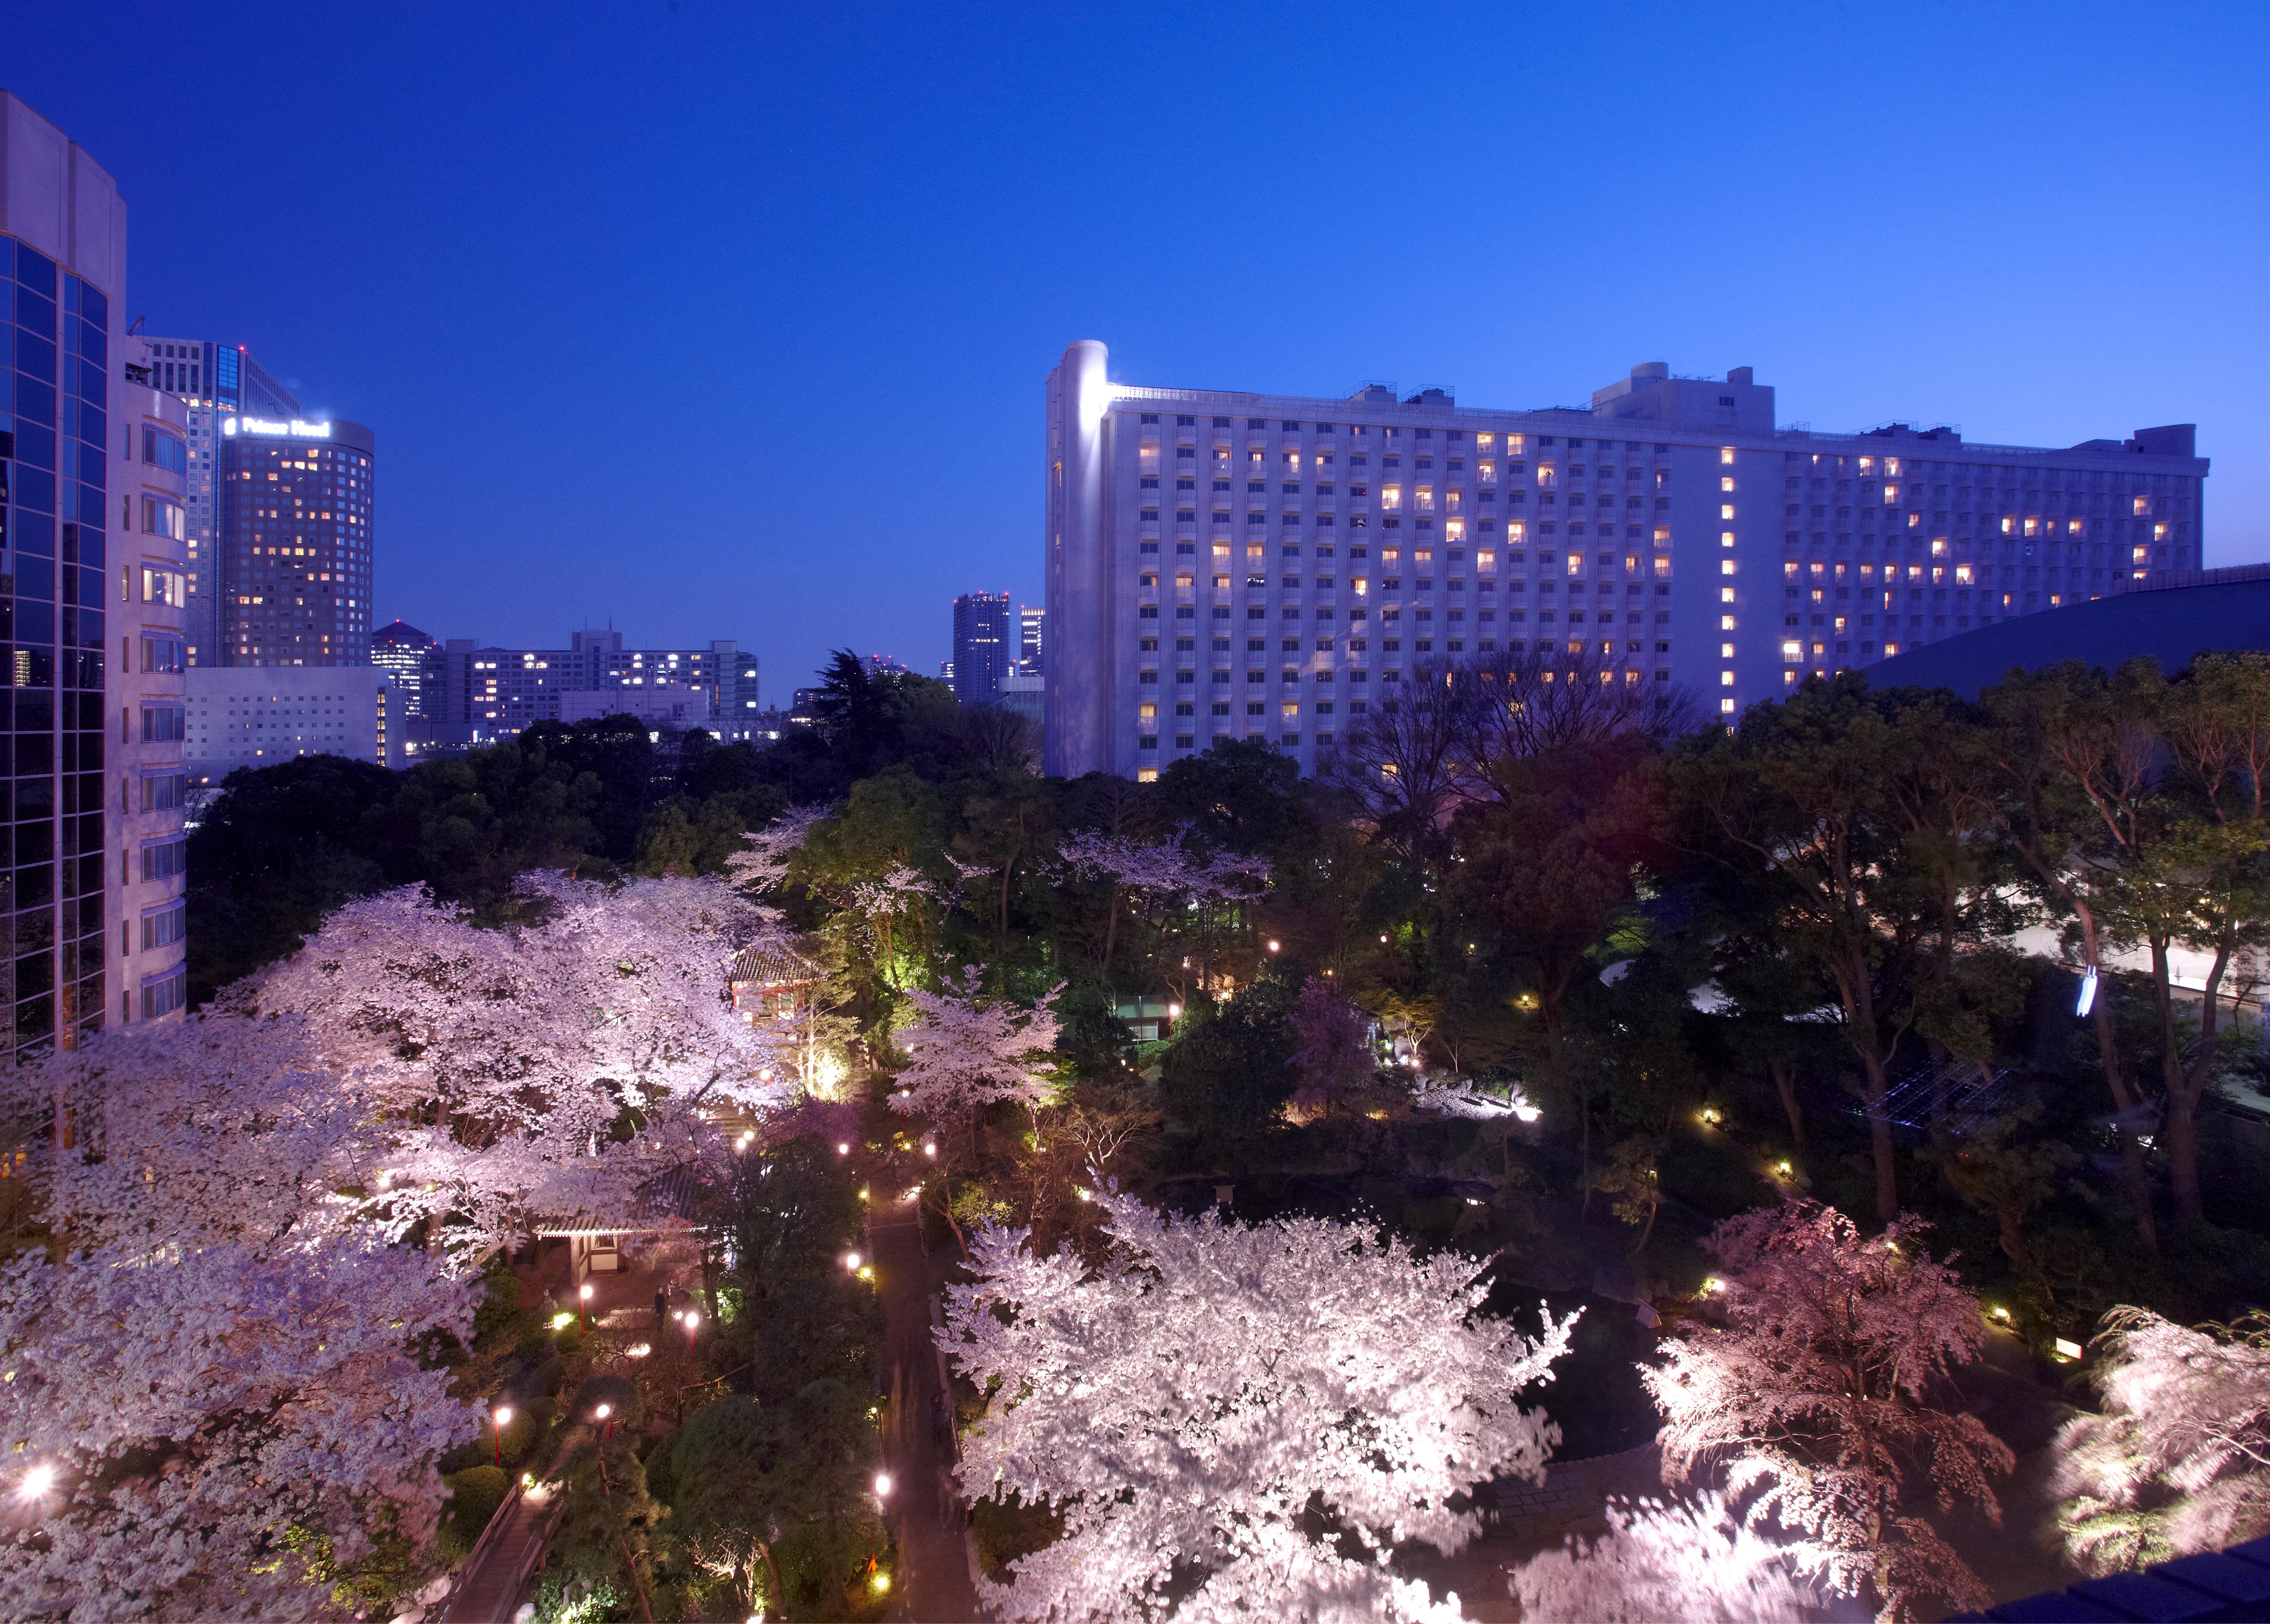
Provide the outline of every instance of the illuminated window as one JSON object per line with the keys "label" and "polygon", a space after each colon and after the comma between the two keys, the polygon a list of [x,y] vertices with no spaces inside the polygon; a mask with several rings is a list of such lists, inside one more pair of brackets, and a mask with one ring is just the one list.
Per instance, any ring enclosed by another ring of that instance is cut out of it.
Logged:
{"label": "illuminated window", "polygon": [[1792,641],[1784,641],[1781,646],[1782,656],[1785,662],[1798,662],[1801,656],[1801,643]]}
{"label": "illuminated window", "polygon": [[1732,521],[1735,516],[1735,511],[1732,504],[1721,504],[1721,515],[1722,521]]}
{"label": "illuminated window", "polygon": [[1721,699],[1720,707],[1722,714],[1732,715],[1736,711],[1736,701],[1731,697]]}
{"label": "illuminated window", "polygon": [[1721,538],[1722,546],[1730,548],[1735,545],[1736,538],[1734,533],[1731,531],[1724,531]]}
{"label": "illuminated window", "polygon": [[1735,645],[1730,642],[1722,644],[1721,651],[1722,658],[1730,659],[1733,657],[1735,653]]}
{"label": "illuminated window", "polygon": [[1721,572],[1723,575],[1731,575],[1736,573],[1736,561],[1732,559],[1723,559],[1721,566]]}
{"label": "illuminated window", "polygon": [[1736,627],[1735,618],[1730,615],[1721,616],[1720,625],[1722,631],[1730,632],[1733,631]]}
{"label": "illuminated window", "polygon": [[1653,538],[1658,545],[1669,545],[1671,541],[1671,533],[1668,527],[1659,526],[1654,529]]}
{"label": "illuminated window", "polygon": [[1735,459],[1734,449],[1730,447],[1721,449],[1720,458],[1722,464],[1732,464]]}
{"label": "illuminated window", "polygon": [[1735,590],[1731,587],[1724,587],[1721,590],[1721,599],[1722,603],[1731,604],[1736,601]]}
{"label": "illuminated window", "polygon": [[1732,671],[1722,670],[1720,676],[1721,685],[1726,686],[1733,686],[1735,679],[1735,674]]}
{"label": "illuminated window", "polygon": [[1735,482],[1732,477],[1722,477],[1721,483],[1721,492],[1732,492],[1735,488]]}

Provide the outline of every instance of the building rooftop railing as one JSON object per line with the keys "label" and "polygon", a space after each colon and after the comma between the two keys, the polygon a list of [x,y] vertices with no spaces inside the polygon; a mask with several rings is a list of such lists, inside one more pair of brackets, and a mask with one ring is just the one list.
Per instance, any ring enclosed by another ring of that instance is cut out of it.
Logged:
{"label": "building rooftop railing", "polygon": [[[1338,422],[1349,419],[1351,414],[1390,409],[1419,419],[1502,421],[1508,418],[1579,419],[1594,426],[1603,436],[1621,439],[1641,432],[1665,439],[1714,444],[1725,433],[1753,433],[1723,425],[1675,425],[1643,419],[1601,417],[1587,406],[1472,408],[1443,402],[1421,402],[1397,398],[1391,406],[1352,397],[1297,397],[1263,393],[1218,391],[1113,384],[1114,399],[1183,403],[1234,408],[1273,419],[1294,411],[1304,418]],[[2129,459],[2138,453],[2099,448],[2022,446],[1967,440],[1955,423],[1934,423],[1933,428],[1948,430],[1947,439],[1928,439],[1933,430],[1920,430],[1911,440],[1873,431],[1816,431],[1805,422],[1790,422],[1773,428],[1772,438],[1859,446],[1888,455],[1944,455],[1956,459],[1972,454],[1998,456]],[[2152,459],[2204,463],[2204,457]]]}

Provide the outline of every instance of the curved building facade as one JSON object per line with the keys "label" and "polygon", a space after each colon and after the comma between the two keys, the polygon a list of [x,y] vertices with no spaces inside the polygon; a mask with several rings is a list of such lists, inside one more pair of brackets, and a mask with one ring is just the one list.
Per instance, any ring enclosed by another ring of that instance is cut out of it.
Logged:
{"label": "curved building facade", "polygon": [[238,666],[369,664],[375,435],[362,426],[343,421],[268,419],[247,413],[222,419],[218,555],[206,564],[219,583],[217,640],[221,664]]}

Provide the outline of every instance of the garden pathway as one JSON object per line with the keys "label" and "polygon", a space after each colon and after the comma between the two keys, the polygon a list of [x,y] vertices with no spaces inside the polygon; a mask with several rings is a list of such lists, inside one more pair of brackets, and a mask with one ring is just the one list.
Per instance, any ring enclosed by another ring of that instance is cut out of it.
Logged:
{"label": "garden pathway", "polygon": [[886,1314],[886,1353],[892,1390],[892,1427],[885,1445],[886,1468],[894,1479],[900,1557],[895,1618],[932,1624],[953,1624],[982,1618],[969,1570],[961,1508],[945,1489],[952,1445],[932,1435],[932,1398],[941,1393],[938,1356],[931,1333],[931,1301],[937,1289],[942,1259],[924,1253],[918,1220],[894,1205],[891,1218],[877,1215],[870,1229],[879,1289]]}

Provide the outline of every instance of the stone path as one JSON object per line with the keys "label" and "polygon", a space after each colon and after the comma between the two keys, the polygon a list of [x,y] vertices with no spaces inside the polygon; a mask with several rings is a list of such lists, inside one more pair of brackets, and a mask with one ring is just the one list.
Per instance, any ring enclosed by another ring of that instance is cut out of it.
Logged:
{"label": "stone path", "polygon": [[911,1212],[894,1204],[890,1219],[878,1213],[870,1231],[879,1288],[886,1314],[886,1358],[892,1385],[892,1427],[884,1446],[898,1516],[899,1562],[894,1618],[939,1624],[982,1618],[969,1568],[959,1503],[941,1489],[941,1479],[951,1465],[950,1444],[943,1446],[931,1435],[931,1398],[941,1391],[938,1353],[931,1335],[931,1299],[937,1287],[937,1259],[924,1253],[919,1223]]}

